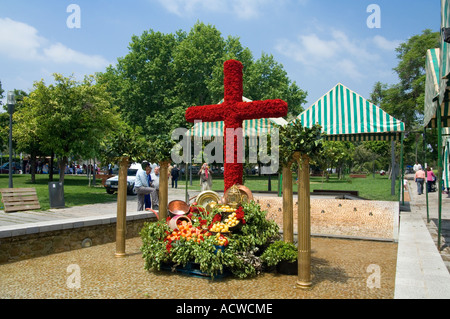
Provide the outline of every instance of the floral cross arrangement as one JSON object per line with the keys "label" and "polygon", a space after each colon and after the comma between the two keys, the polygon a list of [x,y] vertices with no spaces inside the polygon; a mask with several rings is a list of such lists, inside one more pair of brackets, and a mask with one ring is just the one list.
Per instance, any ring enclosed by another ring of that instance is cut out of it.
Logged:
{"label": "floral cross arrangement", "polygon": [[[248,102],[242,102],[243,90],[243,66],[241,62],[234,60],[229,60],[224,63],[224,102],[221,104],[191,107],[186,110],[185,117],[188,122],[194,122],[198,120],[209,122],[224,121],[224,191],[236,184],[243,184],[243,165],[239,159],[243,158],[242,154],[243,150],[238,147],[238,141],[242,139],[242,130],[235,130],[241,128],[244,120],[275,117],[282,117],[287,115],[288,107],[286,102],[279,99]],[[231,135],[227,138],[229,132]],[[229,131],[226,129],[233,129]]]}

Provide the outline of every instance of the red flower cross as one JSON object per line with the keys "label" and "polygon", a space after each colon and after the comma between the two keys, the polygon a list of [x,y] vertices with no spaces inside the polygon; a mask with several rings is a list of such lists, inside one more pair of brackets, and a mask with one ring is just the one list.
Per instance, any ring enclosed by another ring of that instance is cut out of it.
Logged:
{"label": "red flower cross", "polygon": [[[234,60],[229,60],[224,63],[224,103],[214,105],[196,106],[191,107],[186,110],[185,117],[188,122],[193,122],[197,120],[208,122],[224,121],[224,191],[236,184],[242,184],[243,168],[241,161],[243,152],[242,148],[238,148],[238,140],[242,141],[242,130],[235,130],[241,128],[244,120],[286,116],[288,108],[287,103],[280,99],[260,101],[246,102],[242,102],[243,90],[243,66],[241,62]],[[233,135],[227,140],[227,129],[231,127]]]}

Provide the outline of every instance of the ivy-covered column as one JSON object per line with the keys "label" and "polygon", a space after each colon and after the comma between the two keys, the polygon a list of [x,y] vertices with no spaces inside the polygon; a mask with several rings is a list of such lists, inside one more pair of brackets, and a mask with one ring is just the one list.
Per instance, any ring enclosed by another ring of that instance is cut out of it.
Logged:
{"label": "ivy-covered column", "polygon": [[122,157],[120,162],[118,184],[117,207],[116,233],[116,250],[115,257],[123,257],[127,254],[125,252],[126,230],[126,219],[127,197],[127,174],[129,163],[129,157]]}
{"label": "ivy-covered column", "polygon": [[298,185],[299,183],[298,192],[298,276],[297,285],[301,288],[307,289],[311,287],[312,283],[311,280],[311,236],[310,213],[310,188],[309,165],[309,156],[296,152],[294,156],[298,163]]}
{"label": "ivy-covered column", "polygon": [[167,218],[168,214],[168,168],[170,163],[166,161],[164,161],[160,163],[160,174],[159,195],[159,216],[160,220],[164,220]]}
{"label": "ivy-covered column", "polygon": [[292,172],[291,168],[292,162],[290,162],[282,167],[282,185],[283,207],[283,239],[285,242],[294,243],[293,222],[293,193]]}

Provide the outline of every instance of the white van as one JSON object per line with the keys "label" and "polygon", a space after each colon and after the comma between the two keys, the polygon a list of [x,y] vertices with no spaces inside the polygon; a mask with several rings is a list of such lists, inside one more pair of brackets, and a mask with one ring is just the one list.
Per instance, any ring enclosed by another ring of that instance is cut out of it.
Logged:
{"label": "white van", "polygon": [[[141,164],[137,163],[133,163],[128,169],[127,174],[127,194],[130,195],[136,195],[136,191],[134,187],[135,183],[136,175],[137,171],[141,168]],[[113,194],[118,191],[118,176],[114,176],[106,180],[105,183],[106,192],[109,194]]]}

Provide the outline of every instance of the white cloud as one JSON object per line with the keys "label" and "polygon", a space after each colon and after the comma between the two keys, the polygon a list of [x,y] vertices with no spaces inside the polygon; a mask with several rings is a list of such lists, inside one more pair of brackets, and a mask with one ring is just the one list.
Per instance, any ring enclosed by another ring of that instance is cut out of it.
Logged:
{"label": "white cloud", "polygon": [[9,18],[0,18],[0,44],[0,54],[17,59],[24,60],[33,60],[39,58],[39,50],[47,41],[38,35],[38,31],[33,27],[21,22],[14,21]]}
{"label": "white cloud", "polygon": [[99,69],[104,67],[108,65],[108,61],[101,56],[97,55],[87,55],[83,53],[73,50],[67,47],[60,43],[56,43],[43,50],[45,57],[52,61],[56,63],[63,64],[77,64],[85,66],[90,68]]}
{"label": "white cloud", "polygon": [[[373,70],[375,65],[382,63],[381,53],[373,49],[375,39],[351,39],[345,32],[338,30],[333,30],[329,32],[320,31],[320,35],[315,33],[303,34],[299,35],[296,40],[280,39],[276,44],[275,49],[282,54],[302,64],[308,72],[316,74],[322,73],[324,77],[330,74],[344,76],[354,80],[360,80],[366,74],[368,69]],[[383,49],[386,49],[391,42],[387,41],[382,42],[379,38],[377,46],[384,45]]]}
{"label": "white cloud", "polygon": [[[230,0],[226,1],[220,0],[158,0],[161,5],[168,11],[181,17],[184,16],[191,16],[200,11],[204,11],[216,13],[218,12],[232,14],[241,19],[252,19],[260,16],[262,8],[268,4],[274,4],[279,5],[279,1],[271,0]],[[303,4],[307,0],[302,0],[298,3]]]}
{"label": "white cloud", "polygon": [[217,0],[158,0],[161,5],[168,11],[179,16],[191,15],[198,10],[206,10],[210,11],[217,12],[224,9],[225,5],[223,1]]}
{"label": "white cloud", "polygon": [[71,49],[60,43],[51,44],[49,40],[39,35],[37,30],[33,27],[27,24],[13,20],[9,18],[0,18],[0,44],[0,54],[8,57],[14,59],[33,62],[37,61],[61,64],[76,64],[90,68],[103,68],[109,64],[107,60],[98,55],[88,55]]}
{"label": "white cloud", "polygon": [[373,38],[373,41],[377,47],[384,50],[391,51],[395,50],[402,42],[403,41],[397,40],[393,40],[391,41],[381,36],[378,35]]}

